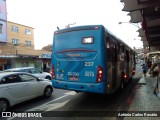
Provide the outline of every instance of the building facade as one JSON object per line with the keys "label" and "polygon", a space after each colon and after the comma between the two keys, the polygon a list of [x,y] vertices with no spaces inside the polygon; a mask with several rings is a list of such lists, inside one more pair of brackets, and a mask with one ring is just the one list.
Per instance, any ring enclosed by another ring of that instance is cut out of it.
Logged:
{"label": "building facade", "polygon": [[34,28],[27,26],[16,23],[10,22],[9,21],[7,22],[8,28],[7,26],[8,34],[8,43],[12,43],[10,44],[15,45],[17,49],[30,49],[34,50]]}
{"label": "building facade", "polygon": [[7,21],[6,0],[0,0],[0,71],[11,68],[20,67],[30,67],[32,66],[37,68],[43,71],[45,71],[50,67],[51,61],[51,53],[50,51],[40,50],[34,50],[34,28],[16,23]]}
{"label": "building facade", "polygon": [[7,22],[8,26],[7,25],[8,35],[8,40],[6,44],[1,44],[0,47],[1,52],[0,55],[0,62],[1,66],[0,71],[5,69],[21,67],[35,67],[39,69],[39,70],[46,71],[50,68],[51,60],[51,53],[50,51],[42,50],[34,50],[34,28],[27,26],[11,22]]}
{"label": "building facade", "polygon": [[44,56],[48,54],[49,54],[50,56],[51,52],[43,50],[34,50],[34,28],[20,24],[11,22],[8,21],[8,45],[10,45],[14,47],[16,52],[15,55],[16,57],[10,62],[11,64],[11,68],[20,67],[35,67],[43,71],[46,71],[47,68],[51,66],[50,65],[51,57],[45,56],[47,57],[42,57],[40,56]]}
{"label": "building facade", "polygon": [[0,0],[0,44],[8,42],[7,41],[7,17],[6,4],[6,0]]}
{"label": "building facade", "polygon": [[[3,52],[1,48],[1,45],[6,43],[7,41],[7,16],[6,5],[6,1],[4,0],[0,0],[0,57],[4,56],[2,55],[2,51]],[[4,59],[0,59],[0,70],[2,70],[4,66],[2,66],[8,62]]]}

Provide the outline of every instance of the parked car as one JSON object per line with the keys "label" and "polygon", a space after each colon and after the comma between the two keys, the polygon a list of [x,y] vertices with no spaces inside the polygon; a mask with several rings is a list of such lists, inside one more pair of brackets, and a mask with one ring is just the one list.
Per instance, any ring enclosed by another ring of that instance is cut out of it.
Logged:
{"label": "parked car", "polygon": [[15,68],[4,70],[6,72],[26,72],[34,75],[38,77],[51,80],[52,77],[50,73],[44,72],[41,71],[36,68],[32,67],[23,67],[19,68]]}
{"label": "parked car", "polygon": [[28,73],[20,72],[2,72],[4,73],[0,73],[0,112],[8,110],[7,109],[7,108],[14,105],[37,97],[40,96],[50,97],[52,95],[53,89],[52,84],[50,80],[46,79],[39,78]]}

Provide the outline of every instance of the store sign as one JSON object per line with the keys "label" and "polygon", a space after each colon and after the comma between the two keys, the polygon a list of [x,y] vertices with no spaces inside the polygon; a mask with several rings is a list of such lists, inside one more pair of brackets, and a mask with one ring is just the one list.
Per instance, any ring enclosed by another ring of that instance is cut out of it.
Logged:
{"label": "store sign", "polygon": [[42,54],[38,57],[41,58],[51,58],[51,54],[47,53],[49,54]]}
{"label": "store sign", "polygon": [[0,58],[16,58],[18,56],[14,55],[1,55],[0,53]]}

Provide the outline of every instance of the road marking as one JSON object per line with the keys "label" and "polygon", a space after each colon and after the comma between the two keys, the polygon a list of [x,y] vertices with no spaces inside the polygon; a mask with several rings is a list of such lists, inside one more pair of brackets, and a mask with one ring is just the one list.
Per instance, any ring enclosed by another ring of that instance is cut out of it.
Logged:
{"label": "road marking", "polygon": [[78,94],[76,92],[72,91],[70,92],[65,93],[63,94],[69,95],[73,95]]}
{"label": "road marking", "polygon": [[58,100],[68,96],[70,95],[74,95],[77,94],[73,91],[69,92],[65,93],[66,94],[58,98],[51,100],[53,101],[46,102],[46,103],[41,105],[28,110],[26,111],[32,111],[39,110],[39,108],[42,108],[47,106],[47,105],[52,103]]}
{"label": "road marking", "polygon": [[57,109],[64,106],[66,104],[70,101],[70,100],[71,99],[67,100],[61,103],[50,104],[48,107],[46,105],[47,109],[45,110],[43,111],[51,111],[55,109]]}

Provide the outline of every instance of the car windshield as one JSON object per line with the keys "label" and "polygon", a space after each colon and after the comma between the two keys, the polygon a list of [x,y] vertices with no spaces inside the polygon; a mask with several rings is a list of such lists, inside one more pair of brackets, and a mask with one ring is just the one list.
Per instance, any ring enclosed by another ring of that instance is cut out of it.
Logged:
{"label": "car windshield", "polygon": [[35,68],[34,68],[30,69],[30,70],[32,74],[41,73],[41,71]]}

